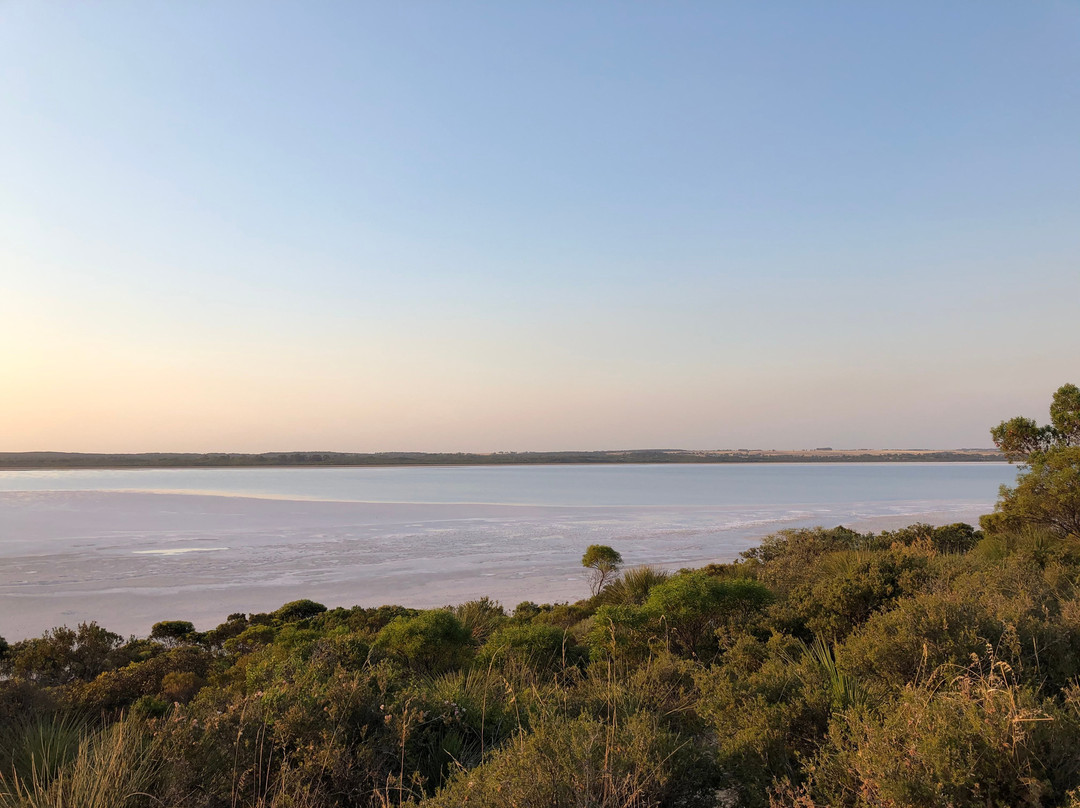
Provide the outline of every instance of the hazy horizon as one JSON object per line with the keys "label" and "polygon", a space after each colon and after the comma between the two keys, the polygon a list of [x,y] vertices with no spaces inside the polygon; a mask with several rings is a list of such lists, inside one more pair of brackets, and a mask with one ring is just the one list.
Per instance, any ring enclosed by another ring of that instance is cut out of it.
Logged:
{"label": "hazy horizon", "polygon": [[1080,6],[1073,4],[708,4],[309,4],[117,2],[54,5],[17,0],[0,5],[0,409],[0,451],[185,452],[340,451],[543,451],[617,447],[977,447],[989,444],[988,426],[1018,414],[1046,420],[1046,402],[1058,385],[1080,381]]}

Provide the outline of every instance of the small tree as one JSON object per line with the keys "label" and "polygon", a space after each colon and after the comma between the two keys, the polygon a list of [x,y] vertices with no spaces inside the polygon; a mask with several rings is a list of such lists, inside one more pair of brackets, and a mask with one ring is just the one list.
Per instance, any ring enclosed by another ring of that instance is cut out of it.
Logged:
{"label": "small tree", "polygon": [[175,646],[192,636],[196,630],[192,622],[179,620],[169,620],[155,623],[151,629],[150,638],[164,643],[168,646]]}
{"label": "small tree", "polygon": [[328,610],[326,606],[308,599],[302,599],[287,603],[272,613],[273,618],[284,623],[297,621],[314,617]]}
{"label": "small tree", "polygon": [[582,566],[590,570],[589,575],[590,587],[594,596],[602,590],[605,584],[616,575],[622,562],[622,556],[611,547],[603,545],[590,545],[582,558]]}
{"label": "small tree", "polygon": [[1024,471],[1018,476],[1016,487],[1001,486],[994,513],[982,517],[980,524],[989,532],[1015,529],[1027,524],[1047,529],[1059,536],[1080,537],[1080,388],[1067,383],[1055,392],[1050,406],[1051,424],[1040,427],[1034,420],[1019,417],[1003,422],[991,430],[994,442],[1011,462],[1020,462]]}
{"label": "small tree", "polygon": [[1080,388],[1072,384],[1066,384],[1059,388],[1053,396],[1050,407],[1051,423],[1041,427],[1032,419],[1019,416],[1003,422],[990,430],[993,441],[1010,462],[1031,463],[1050,451],[1071,447],[1080,447]]}

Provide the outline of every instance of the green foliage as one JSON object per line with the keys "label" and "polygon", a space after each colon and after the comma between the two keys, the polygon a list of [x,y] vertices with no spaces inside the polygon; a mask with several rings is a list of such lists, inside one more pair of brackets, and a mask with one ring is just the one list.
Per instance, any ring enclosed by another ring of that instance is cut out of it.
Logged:
{"label": "green foliage", "polygon": [[506,620],[505,612],[500,603],[485,597],[477,600],[470,601],[451,608],[454,615],[459,619],[474,641],[481,643]]}
{"label": "green foliage", "polygon": [[868,700],[866,692],[858,679],[844,672],[837,663],[834,649],[820,637],[808,645],[804,645],[804,654],[812,660],[818,672],[823,675],[828,685],[828,691],[833,709],[841,710],[866,706]]}
{"label": "green foliage", "polygon": [[983,537],[981,532],[970,525],[965,523],[955,523],[948,525],[934,528],[931,538],[932,545],[939,553],[965,553],[974,548]]}
{"label": "green foliage", "polygon": [[640,662],[648,657],[659,638],[657,621],[640,606],[632,605],[600,606],[595,614],[584,639],[593,660],[620,659],[625,661]]}
{"label": "green foliage", "polygon": [[162,641],[168,644],[175,644],[191,638],[195,632],[195,628],[192,622],[176,620],[158,622],[153,625],[149,636],[153,639]]}
{"label": "green foliage", "polygon": [[[70,738],[64,739],[67,746],[62,755],[54,756],[48,750],[34,758],[27,775],[14,771],[0,782],[0,808],[118,808],[149,803],[147,792],[155,777],[154,757],[149,753],[149,742],[142,727],[131,721],[121,721],[97,731],[81,733],[74,750]],[[67,734],[63,728],[58,733]]]}
{"label": "green foliage", "polygon": [[393,606],[326,609],[313,601],[295,601],[270,614],[236,615],[202,635],[186,620],[157,623],[148,639],[127,641],[91,623],[15,643],[0,658],[0,806],[181,806],[188,808],[374,808],[475,805],[522,808],[679,806],[905,808],[1080,804],[1080,540],[1074,521],[1080,489],[1080,393],[1067,384],[1055,396],[1049,426],[1008,421],[994,432],[1004,449],[1029,465],[980,532],[967,524],[914,526],[875,534],[840,528],[787,530],[766,538],[738,561],[672,575],[648,566],[617,573],[622,560],[610,547],[592,546],[583,563],[602,578],[595,597],[577,603],[519,604],[512,616],[486,597],[438,611]]}
{"label": "green foliage", "polygon": [[1072,752],[1078,739],[1076,719],[1017,683],[1012,668],[995,658],[992,649],[966,669],[951,675],[943,673],[925,687],[906,689],[886,712],[853,709],[837,715],[830,730],[831,744],[822,748],[809,771],[811,776],[805,794],[821,805],[973,806],[980,805],[1009,806],[1050,804],[1076,776],[1077,764]]}
{"label": "green foliage", "polygon": [[573,604],[561,603],[552,605],[546,604],[541,607],[539,613],[534,618],[535,622],[556,626],[563,629],[572,629],[577,626],[591,614],[591,608],[585,604]]}
{"label": "green foliage", "polygon": [[644,565],[624,570],[620,576],[605,586],[600,594],[603,603],[615,605],[643,604],[652,588],[668,579],[670,575],[664,570],[655,566]]}
{"label": "green foliage", "polygon": [[848,551],[821,556],[804,568],[798,582],[791,580],[787,596],[773,611],[774,617],[785,629],[797,634],[842,639],[876,612],[889,607],[900,597],[919,588],[927,575],[927,569],[932,551],[899,547],[885,551]]}
{"label": "green foliage", "polygon": [[0,787],[12,781],[29,782],[36,776],[48,778],[50,773],[56,773],[75,756],[80,742],[87,730],[86,722],[74,714],[58,712],[37,713],[26,713],[5,723],[0,738]]}
{"label": "green foliage", "polygon": [[672,577],[652,588],[643,608],[644,613],[659,622],[662,631],[681,651],[692,654],[706,651],[713,642],[712,633],[725,621],[743,619],[767,605],[772,599],[770,591],[758,581],[747,579],[719,580],[702,572],[687,572]]}
{"label": "green foliage", "polygon": [[990,430],[994,440],[1010,460],[1027,463],[1027,470],[1020,475],[1015,487],[1002,486],[994,513],[982,518],[982,528],[991,533],[1016,531],[1026,525],[1036,525],[1061,536],[1080,537],[1080,388],[1068,383],[1055,392],[1050,406],[1051,424],[1041,427],[1029,419],[1017,417]]}
{"label": "green foliage", "polygon": [[264,645],[271,643],[278,632],[271,626],[255,624],[246,627],[238,634],[224,641],[223,645],[225,650],[231,653],[240,654],[249,653]]}
{"label": "green foliage", "polygon": [[325,605],[306,599],[300,599],[285,604],[271,614],[277,621],[285,623],[298,621],[314,617],[328,610]]}
{"label": "green foliage", "polygon": [[998,533],[1019,530],[1028,525],[1041,527],[1057,535],[1080,538],[1080,447],[1066,447],[1042,453],[1032,458],[1028,470],[1020,474],[1015,487],[1002,486],[994,513],[983,517],[982,526],[987,532]]}
{"label": "green foliage", "polygon": [[1065,384],[1056,391],[1052,398],[1050,407],[1051,423],[1041,427],[1033,420],[1025,417],[1017,417],[1003,422],[991,429],[991,435],[995,443],[1010,461],[1027,462],[1047,452],[1063,448],[1080,446],[1080,388],[1072,384]]}
{"label": "green foliage", "polygon": [[576,664],[582,660],[583,652],[574,639],[565,629],[542,623],[512,624],[500,629],[490,636],[479,652],[478,663],[484,663],[513,661],[534,670],[550,671]]}
{"label": "green foliage", "polygon": [[594,596],[602,590],[606,582],[616,574],[622,562],[622,556],[611,547],[604,545],[590,545],[586,550],[582,558],[582,566],[590,570],[590,585]]}
{"label": "green foliage", "polygon": [[199,687],[183,698],[177,698],[181,693],[165,693],[165,683],[170,676],[184,675],[183,681],[202,684],[209,671],[212,658],[201,648],[181,647],[140,662],[133,662],[123,667],[101,673],[91,681],[72,683],[66,690],[66,702],[76,708],[94,713],[122,710],[144,696],[162,696],[170,700],[187,700]]}
{"label": "green foliage", "polygon": [[1045,451],[1053,445],[1054,439],[1053,428],[1049,426],[1040,427],[1035,420],[1023,417],[1015,417],[991,429],[992,440],[1010,462],[1023,461],[1035,454]]}
{"label": "green foliage", "polygon": [[781,635],[774,635],[764,642],[751,637],[743,637],[730,648],[718,664],[699,670],[695,675],[698,691],[696,709],[717,746],[717,766],[731,777],[729,781],[738,798],[737,805],[763,806],[768,804],[767,791],[771,784],[801,770],[802,762],[814,753],[826,735],[832,700],[826,681],[800,641]]}
{"label": "green foliage", "polygon": [[513,620],[520,622],[527,622],[531,620],[541,613],[542,609],[539,605],[531,601],[523,601],[516,606],[513,613]]}
{"label": "green foliage", "polygon": [[123,658],[119,652],[123,641],[121,637],[92,623],[81,623],[76,630],[65,627],[53,629],[41,637],[18,642],[11,646],[2,668],[11,675],[31,679],[42,684],[61,685],[77,680],[87,680],[116,666]]}
{"label": "green foliage", "polygon": [[590,806],[596,808],[658,808],[670,805],[703,806],[712,804],[707,783],[680,775],[691,770],[685,760],[691,755],[686,741],[662,727],[653,715],[635,714],[620,722],[607,723],[584,715],[573,718],[553,716],[537,723],[531,731],[503,747],[487,762],[462,774],[435,797],[421,803],[421,808],[457,808],[468,803],[489,808],[516,808],[520,806]]}
{"label": "green foliage", "polygon": [[843,668],[863,679],[876,682],[881,687],[899,691],[907,683],[922,683],[940,666],[962,664],[985,644],[985,637],[1001,633],[1002,628],[980,604],[951,591],[918,594],[900,601],[894,609],[872,615],[839,649],[839,660]]}
{"label": "green foliage", "polygon": [[455,615],[445,610],[431,610],[412,617],[400,617],[395,619],[379,632],[374,646],[418,670],[436,673],[459,667],[465,663],[471,654],[472,635]]}

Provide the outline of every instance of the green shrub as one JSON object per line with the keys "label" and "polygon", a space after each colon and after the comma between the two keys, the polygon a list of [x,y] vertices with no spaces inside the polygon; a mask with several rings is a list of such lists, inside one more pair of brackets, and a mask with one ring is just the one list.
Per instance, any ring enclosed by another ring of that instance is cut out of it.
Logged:
{"label": "green shrub", "polygon": [[774,612],[782,627],[793,632],[842,639],[876,612],[889,607],[896,599],[907,593],[917,591],[928,575],[928,555],[916,551],[890,550],[886,551],[837,553],[819,558],[803,582],[793,586]]}
{"label": "green shrub", "polygon": [[189,621],[172,620],[158,622],[153,625],[150,634],[151,639],[159,640],[168,645],[174,645],[189,639],[195,634],[195,626]]}
{"label": "green shrub", "polygon": [[102,673],[92,681],[72,683],[66,690],[66,700],[73,707],[95,713],[120,711],[144,696],[162,695],[165,681],[172,675],[184,678],[171,680],[175,682],[203,683],[211,666],[211,656],[202,648],[180,647],[141,662],[133,662],[122,668]]}
{"label": "green shrub", "polygon": [[699,771],[693,751],[687,741],[660,727],[654,716],[635,714],[614,725],[584,716],[574,718],[552,717],[539,721],[534,729],[509,742],[487,762],[461,774],[434,797],[420,803],[421,808],[458,808],[463,805],[476,805],[488,808],[519,808],[549,806],[589,806],[593,808],[659,808],[672,805],[688,807],[714,805],[711,784]]}
{"label": "green shrub", "polygon": [[478,654],[478,663],[483,664],[512,660],[534,670],[550,671],[580,662],[584,653],[567,631],[551,625],[541,624],[513,624],[501,628],[490,636]]}
{"label": "green shrub", "polygon": [[676,575],[652,587],[642,611],[658,622],[658,632],[670,639],[678,650],[690,654],[707,653],[711,655],[715,650],[714,631],[727,620],[743,620],[749,615],[764,608],[773,598],[767,587],[750,578],[721,580],[698,571]]}
{"label": "green shrub", "polygon": [[1011,668],[991,656],[956,675],[942,668],[925,686],[905,689],[887,711],[855,709],[836,715],[830,730],[830,744],[823,748],[812,767],[809,792],[819,804],[838,805],[953,806],[960,808],[1054,804],[1065,797],[1067,788],[1076,780],[1077,764],[1073,751],[1080,738],[1075,720],[1015,681]]}
{"label": "green shrub", "polygon": [[91,622],[81,624],[74,630],[67,627],[56,628],[37,638],[25,640],[11,645],[3,668],[12,675],[29,679],[47,685],[61,685],[77,680],[88,680],[107,670],[114,668],[120,660],[123,638]]}
{"label": "green shrub", "polygon": [[154,756],[150,754],[149,741],[141,727],[129,719],[94,732],[81,731],[74,749],[67,749],[61,758],[51,759],[47,753],[35,759],[28,774],[14,773],[4,781],[0,794],[0,808],[118,808],[149,803],[147,790],[153,782],[155,774]]}
{"label": "green shrub", "polygon": [[644,565],[624,570],[619,577],[606,586],[602,591],[600,595],[602,603],[613,605],[639,605],[644,603],[653,587],[667,580],[670,575],[664,570],[655,566]]}
{"label": "green shrub", "polygon": [[294,622],[314,617],[328,610],[325,605],[306,599],[302,599],[287,603],[272,613],[274,619],[283,623]]}
{"label": "green shrub", "polygon": [[379,632],[374,645],[392,656],[421,671],[435,673],[459,667],[465,663],[471,655],[472,637],[460,620],[447,610],[429,610],[412,617],[400,617],[395,619]]}
{"label": "green shrub", "polygon": [[450,609],[453,613],[462,623],[475,642],[481,643],[507,619],[501,604],[484,597],[477,600],[468,601]]}
{"label": "green shrub", "polygon": [[593,660],[616,659],[632,662],[645,660],[650,654],[654,644],[661,642],[657,621],[640,606],[633,605],[605,606],[600,607],[591,620],[584,639]]}

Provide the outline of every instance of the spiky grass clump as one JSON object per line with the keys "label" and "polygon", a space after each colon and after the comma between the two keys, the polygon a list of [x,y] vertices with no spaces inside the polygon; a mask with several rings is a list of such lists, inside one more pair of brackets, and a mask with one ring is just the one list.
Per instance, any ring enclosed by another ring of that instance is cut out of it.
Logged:
{"label": "spiky grass clump", "polygon": [[668,579],[669,573],[661,568],[649,565],[642,565],[624,570],[618,578],[604,588],[601,597],[605,604],[618,605],[639,605],[645,602],[652,588]]}
{"label": "spiky grass clump", "polygon": [[123,720],[97,731],[79,730],[77,743],[71,749],[70,727],[60,718],[55,728],[41,727],[41,738],[47,741],[36,750],[29,748],[31,756],[8,774],[0,775],[0,808],[129,808],[143,798],[154,777],[154,766],[145,732],[131,720]]}

